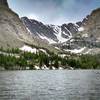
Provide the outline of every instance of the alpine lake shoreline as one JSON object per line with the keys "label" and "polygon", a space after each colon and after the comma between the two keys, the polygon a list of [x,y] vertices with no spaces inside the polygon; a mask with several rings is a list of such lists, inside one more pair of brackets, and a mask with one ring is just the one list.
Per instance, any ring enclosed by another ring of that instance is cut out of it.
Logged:
{"label": "alpine lake shoreline", "polygon": [[0,50],[0,71],[11,70],[78,70],[82,69],[80,70],[93,69],[100,69],[100,54],[92,55],[87,54],[85,55],[68,54],[70,53],[63,54],[61,53],[59,54],[55,54],[52,52],[43,51],[43,49],[37,49],[39,50],[34,53],[35,52],[31,52],[23,51],[17,48],[7,49],[6,50],[1,47]]}

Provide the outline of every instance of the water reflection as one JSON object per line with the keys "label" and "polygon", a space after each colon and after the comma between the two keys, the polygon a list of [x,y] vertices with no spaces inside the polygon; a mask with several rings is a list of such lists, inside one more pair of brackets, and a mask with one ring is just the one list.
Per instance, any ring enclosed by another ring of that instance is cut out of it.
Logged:
{"label": "water reflection", "polygon": [[99,100],[100,96],[100,71],[83,71],[79,70],[73,71],[60,70],[58,71],[14,71],[4,72],[0,72],[0,100]]}

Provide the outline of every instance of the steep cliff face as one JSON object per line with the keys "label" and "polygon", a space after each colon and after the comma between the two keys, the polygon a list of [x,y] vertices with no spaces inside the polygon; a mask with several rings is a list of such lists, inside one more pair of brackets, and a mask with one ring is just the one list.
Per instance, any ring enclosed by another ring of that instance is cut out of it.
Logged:
{"label": "steep cliff face", "polygon": [[88,33],[94,36],[99,39],[100,37],[100,8],[99,8],[95,10],[90,14],[86,23],[86,25],[84,25],[85,28]]}
{"label": "steep cliff face", "polygon": [[0,48],[1,46],[5,48],[6,48],[10,47],[8,48],[16,47],[20,47],[25,43],[22,41],[26,40],[27,42],[27,37],[26,39],[27,34],[28,34],[26,29],[25,28],[23,24],[20,20],[17,14],[12,11],[8,6],[7,0],[0,0]]}
{"label": "steep cliff face", "polygon": [[21,19],[23,23],[27,28],[31,35],[35,37],[39,37],[40,39],[45,41],[49,43],[50,44],[61,43],[65,42],[73,36],[78,32],[78,26],[72,23],[60,25],[49,25],[43,24],[43,23],[33,19],[29,19],[26,17],[22,17]]}
{"label": "steep cliff face", "polygon": [[0,0],[0,6],[4,6],[8,7],[8,5],[7,0]]}
{"label": "steep cliff face", "polygon": [[[97,9],[93,11],[92,12],[90,15],[86,16],[87,17],[83,19],[83,21],[75,23],[79,26],[80,26],[79,30],[81,31],[77,33],[76,36],[75,36],[64,45],[62,45],[64,49],[65,48],[75,49],[78,48],[85,48],[83,47],[87,48],[83,50],[83,53],[100,53],[100,8]],[[66,45],[67,43],[67,47]]]}
{"label": "steep cliff face", "polygon": [[6,49],[7,48],[16,48],[16,47],[18,48],[22,47],[26,44],[33,45],[40,47],[43,47],[48,49],[52,51],[56,51],[55,48],[42,41],[41,41],[37,38],[35,38],[32,36],[30,34],[23,23],[20,19],[18,15],[11,10],[8,6],[7,0],[0,0],[0,47],[2,47]]}
{"label": "steep cliff face", "polygon": [[[25,45],[25,43],[30,44],[32,44],[36,46],[46,48],[52,51],[59,51],[55,49],[55,47],[60,48],[58,49],[66,51],[72,49],[70,50],[78,49],[86,47],[85,52],[88,52],[88,50],[92,50],[93,49],[98,48],[100,53],[100,8],[95,10],[82,21],[75,24],[71,23],[67,24],[64,24],[60,26],[56,25],[46,25],[42,23],[35,20],[28,19],[27,17],[24,17],[20,20],[19,16],[10,9],[8,5],[7,0],[0,0],[0,47],[9,48],[21,47]],[[94,51],[96,51],[95,49]],[[52,44],[54,45],[51,45]]]}
{"label": "steep cliff face", "polygon": [[[89,52],[90,51],[95,52],[93,51],[100,52],[100,8],[97,9],[91,12],[91,14],[87,16],[81,21],[76,23],[72,23],[64,24],[60,26],[56,25],[46,25],[41,22],[35,20],[29,19],[26,17],[21,18],[22,21],[27,28],[28,32],[29,31],[31,36],[38,37],[41,41],[41,39],[48,42],[48,43],[53,45],[62,50],[67,51],[77,49],[77,51],[81,49],[82,48],[86,48],[81,50],[85,51],[83,53]],[[98,49],[98,50],[96,49],[97,47]]]}

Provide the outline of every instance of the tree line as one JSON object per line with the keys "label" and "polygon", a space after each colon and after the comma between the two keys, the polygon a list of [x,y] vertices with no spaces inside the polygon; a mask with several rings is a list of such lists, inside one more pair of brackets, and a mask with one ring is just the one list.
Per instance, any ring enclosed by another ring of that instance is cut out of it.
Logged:
{"label": "tree line", "polygon": [[[35,66],[39,66],[40,70],[42,67],[42,66],[46,65],[48,67],[46,68],[52,69],[52,67],[55,67],[57,70],[60,66],[61,67],[64,69],[71,67],[75,69],[99,69],[100,67],[100,54],[96,55],[82,55],[80,56],[76,55],[72,56],[72,55],[69,57],[65,56],[67,57],[62,57],[58,55],[51,52],[48,53],[50,54],[45,54],[44,52],[40,51],[35,54],[33,53],[27,52],[23,52],[18,49],[12,49],[10,50],[10,49],[5,51],[8,53],[17,54],[17,56],[13,55],[8,55],[0,54],[0,67],[2,67],[6,69],[7,70],[13,70],[18,69],[22,70],[27,68],[28,66],[30,70],[31,69],[35,69]],[[0,51],[2,50],[4,53],[4,50],[2,49],[1,48]]]}

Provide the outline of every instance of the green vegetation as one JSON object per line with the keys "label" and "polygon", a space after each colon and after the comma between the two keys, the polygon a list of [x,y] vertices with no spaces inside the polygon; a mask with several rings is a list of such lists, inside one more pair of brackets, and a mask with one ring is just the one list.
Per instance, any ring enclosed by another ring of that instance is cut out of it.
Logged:
{"label": "green vegetation", "polygon": [[72,67],[75,69],[99,69],[100,67],[100,54],[96,55],[72,55],[64,57],[64,58],[59,55],[58,57],[58,55],[51,52],[47,53],[47,54],[41,51],[38,51],[36,54],[28,52],[23,52],[18,49],[9,49],[5,50],[2,48],[0,48],[0,68],[4,68],[6,70],[23,70],[27,69],[27,68],[32,70],[37,68],[34,67],[38,65],[41,70],[44,65],[48,68],[51,69],[53,68],[51,67],[55,67],[57,70],[60,66],[61,67],[65,69]]}
{"label": "green vegetation", "polygon": [[3,49],[3,47],[1,47],[0,50],[2,52],[15,54],[18,54],[22,51],[17,48],[16,48],[8,49],[10,48],[6,49]]}
{"label": "green vegetation", "polygon": [[[0,67],[5,68],[7,70],[18,70],[27,69],[28,66],[30,70],[31,69],[35,69],[35,66],[39,66],[41,70],[42,68],[42,66],[46,65],[48,69],[49,68],[52,69],[51,66],[55,66],[57,69],[60,65],[59,63],[61,58],[56,55],[56,54],[49,52],[49,54],[45,54],[44,52],[40,51],[39,50],[36,54],[28,52],[23,52],[18,49],[10,49],[4,50],[1,46],[0,50],[1,54],[0,52]],[[63,61],[62,59],[61,61]]]}
{"label": "green vegetation", "polygon": [[74,68],[87,69],[100,69],[100,54],[96,55],[86,55],[76,56],[78,57],[71,59],[73,58],[69,59],[68,60],[68,65],[74,67]]}

